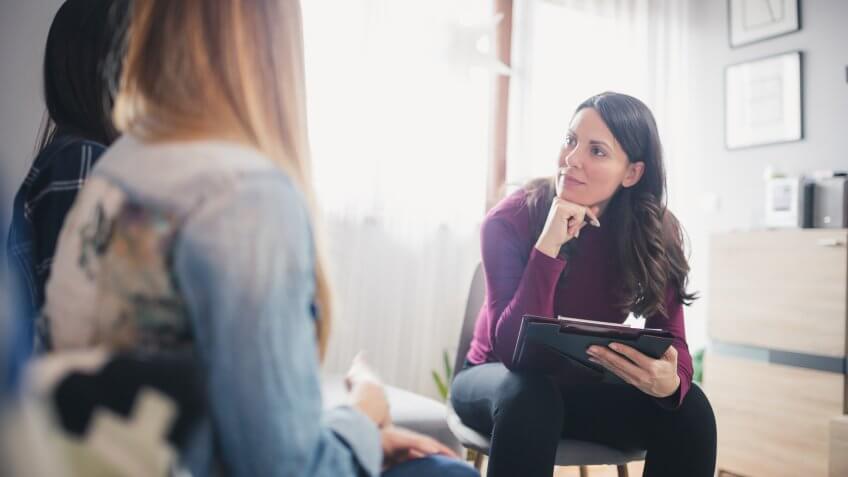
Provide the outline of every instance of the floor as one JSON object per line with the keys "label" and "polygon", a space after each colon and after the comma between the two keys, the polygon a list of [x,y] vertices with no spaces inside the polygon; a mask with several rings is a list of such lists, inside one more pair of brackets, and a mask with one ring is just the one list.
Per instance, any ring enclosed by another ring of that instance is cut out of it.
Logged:
{"label": "floor", "polygon": [[[617,477],[616,466],[590,466],[588,472],[588,477]],[[579,477],[579,467],[557,467],[554,473],[554,477]],[[644,465],[643,461],[630,463],[628,466],[628,473],[629,477],[641,477]]]}
{"label": "floor", "polygon": [[[615,466],[588,466],[588,477],[618,477],[617,471]],[[580,476],[578,467],[556,467],[552,477],[578,477]],[[633,462],[628,465],[628,469],[629,477],[641,477],[644,465],[644,461]],[[485,476],[486,466],[486,462],[484,459],[481,475]]]}

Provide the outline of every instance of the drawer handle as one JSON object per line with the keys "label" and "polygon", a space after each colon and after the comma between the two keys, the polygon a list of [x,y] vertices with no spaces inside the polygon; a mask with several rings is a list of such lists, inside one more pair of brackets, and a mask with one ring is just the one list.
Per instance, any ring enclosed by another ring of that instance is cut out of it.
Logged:
{"label": "drawer handle", "polygon": [[841,247],[845,245],[845,241],[838,238],[823,238],[816,241],[817,245],[824,247]]}

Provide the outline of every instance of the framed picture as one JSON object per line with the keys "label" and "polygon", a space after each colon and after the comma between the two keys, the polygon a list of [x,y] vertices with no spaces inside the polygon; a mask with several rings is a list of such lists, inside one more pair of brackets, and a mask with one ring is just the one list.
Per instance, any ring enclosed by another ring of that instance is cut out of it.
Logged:
{"label": "framed picture", "polygon": [[730,46],[735,47],[800,30],[800,0],[728,0]]}
{"label": "framed picture", "polygon": [[766,144],[802,140],[802,56],[800,50],[729,66],[725,69],[725,139],[728,150]]}

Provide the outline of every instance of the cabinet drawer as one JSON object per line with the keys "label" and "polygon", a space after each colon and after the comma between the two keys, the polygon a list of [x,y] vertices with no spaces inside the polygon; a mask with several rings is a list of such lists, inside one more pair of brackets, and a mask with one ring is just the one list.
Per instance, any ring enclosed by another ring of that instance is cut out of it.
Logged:
{"label": "cabinet drawer", "polygon": [[710,351],[705,356],[704,371],[705,391],[715,411],[718,429],[718,469],[749,477],[766,476],[784,476],[827,477],[828,471],[830,421],[844,412],[845,375],[778,365],[719,355]]}
{"label": "cabinet drawer", "polygon": [[716,340],[780,350],[819,355],[841,357],[846,355],[846,275],[848,271],[848,255],[845,250],[848,233],[845,229],[832,230],[798,230],[727,233],[711,237],[708,323],[710,336]]}

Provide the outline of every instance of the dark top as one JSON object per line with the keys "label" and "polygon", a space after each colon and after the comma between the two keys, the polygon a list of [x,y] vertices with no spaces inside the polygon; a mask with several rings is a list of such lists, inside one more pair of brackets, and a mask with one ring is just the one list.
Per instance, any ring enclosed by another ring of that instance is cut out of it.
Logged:
{"label": "dark top", "polygon": [[34,327],[35,318],[44,304],[45,288],[59,235],[66,216],[96,161],[105,150],[105,146],[67,134],[58,134],[36,157],[23,183],[15,196],[7,246],[14,315],[19,320],[24,331],[26,352],[30,352],[35,332]]}

